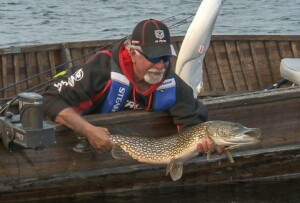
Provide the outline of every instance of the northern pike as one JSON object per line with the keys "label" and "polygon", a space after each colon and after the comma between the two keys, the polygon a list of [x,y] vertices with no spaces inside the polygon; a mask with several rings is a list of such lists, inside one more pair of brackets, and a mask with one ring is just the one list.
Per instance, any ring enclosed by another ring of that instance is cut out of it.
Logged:
{"label": "northern pike", "polygon": [[261,140],[261,130],[258,128],[248,128],[238,123],[234,123],[225,121],[209,121],[204,123],[196,125],[181,133],[157,138],[118,134],[114,134],[110,135],[113,142],[114,142],[114,146],[111,152],[113,157],[117,159],[126,159],[130,158],[135,159],[140,162],[154,164],[167,164],[166,175],[170,174],[173,181],[175,181],[181,178],[183,170],[183,165],[184,161],[188,160],[198,155],[197,148],[197,144],[201,142],[201,140],[207,138],[211,140],[213,144],[207,155],[208,160],[209,158],[214,146],[220,146],[223,150],[230,162],[233,163],[234,161],[228,149],[236,148],[244,145],[253,144]]}

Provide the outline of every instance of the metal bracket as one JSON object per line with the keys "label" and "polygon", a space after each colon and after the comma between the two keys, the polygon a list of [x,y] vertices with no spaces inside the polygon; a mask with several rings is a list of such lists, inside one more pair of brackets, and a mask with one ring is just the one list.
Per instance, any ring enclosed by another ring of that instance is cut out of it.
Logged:
{"label": "metal bracket", "polygon": [[12,47],[4,48],[1,50],[0,49],[0,53],[4,55],[7,54],[14,54],[21,53],[21,48],[20,47],[10,46]]}

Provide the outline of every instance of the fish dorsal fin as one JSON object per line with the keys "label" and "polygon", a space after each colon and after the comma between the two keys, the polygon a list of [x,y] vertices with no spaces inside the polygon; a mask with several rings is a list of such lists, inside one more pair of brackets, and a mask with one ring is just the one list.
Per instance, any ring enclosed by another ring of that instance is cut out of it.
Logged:
{"label": "fish dorsal fin", "polygon": [[134,136],[139,136],[139,134],[134,130],[133,129],[126,126],[116,126],[115,128],[119,135],[120,134],[126,134]]}
{"label": "fish dorsal fin", "polygon": [[183,162],[176,162],[175,158],[173,157],[167,166],[166,173],[167,176],[169,172],[170,174],[170,175],[173,181],[175,181],[181,178],[182,177],[183,167]]}
{"label": "fish dorsal fin", "polygon": [[132,159],[132,157],[118,145],[114,145],[111,151],[112,156],[116,159]]}

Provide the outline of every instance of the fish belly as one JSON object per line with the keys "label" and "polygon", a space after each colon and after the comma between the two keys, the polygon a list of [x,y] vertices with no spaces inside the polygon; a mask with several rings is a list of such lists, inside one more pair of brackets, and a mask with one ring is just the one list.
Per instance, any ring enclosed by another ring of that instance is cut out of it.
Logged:
{"label": "fish belly", "polygon": [[195,146],[192,146],[188,148],[177,157],[176,159],[179,159],[183,162],[193,158],[197,156],[200,153],[197,150],[197,145],[193,145]]}

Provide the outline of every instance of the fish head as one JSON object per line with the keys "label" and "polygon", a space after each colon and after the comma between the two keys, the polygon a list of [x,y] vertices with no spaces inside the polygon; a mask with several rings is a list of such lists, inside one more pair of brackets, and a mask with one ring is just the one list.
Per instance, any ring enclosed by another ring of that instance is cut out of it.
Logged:
{"label": "fish head", "polygon": [[257,128],[249,128],[242,125],[238,123],[229,122],[225,121],[209,121],[211,122],[207,122],[207,131],[210,138],[215,144],[222,147],[226,147],[228,149],[236,148],[245,145],[247,145],[256,143],[262,140],[262,138],[261,133],[262,135],[261,129]]}

